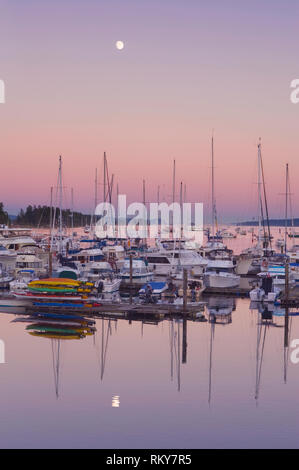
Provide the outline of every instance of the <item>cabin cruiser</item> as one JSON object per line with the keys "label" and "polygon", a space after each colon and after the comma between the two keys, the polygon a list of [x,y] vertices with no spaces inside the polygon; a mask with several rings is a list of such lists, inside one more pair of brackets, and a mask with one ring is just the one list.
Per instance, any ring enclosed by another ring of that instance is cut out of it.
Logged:
{"label": "cabin cruiser", "polygon": [[40,257],[33,253],[29,253],[23,252],[25,253],[18,253],[17,255],[15,269],[15,275],[17,275],[20,270],[29,269],[34,269],[35,273],[37,277],[42,277],[46,275],[47,273],[47,266]]}
{"label": "cabin cruiser", "polygon": [[15,251],[11,251],[6,248],[2,245],[0,245],[0,265],[1,263],[3,269],[7,272],[13,272],[15,268],[15,264],[17,256],[17,255]]}
{"label": "cabin cruiser", "polygon": [[123,246],[119,244],[115,244],[111,245],[109,244],[105,244],[107,245],[102,247],[103,255],[104,255],[106,260],[112,264],[116,269],[120,269],[123,267],[125,258],[125,250]]}
{"label": "cabin cruiser", "polygon": [[183,269],[187,269],[192,274],[196,276],[202,275],[208,263],[202,256],[195,252],[190,250],[178,250],[169,251],[165,250],[157,252],[150,252],[145,253],[144,258],[147,262],[149,267],[154,273],[156,275],[168,275],[179,272]]}
{"label": "cabin cruiser", "polygon": [[95,286],[98,290],[99,293],[110,293],[118,291],[121,283],[121,279],[116,276],[109,262],[103,261],[95,261],[87,264],[82,275],[81,279],[89,281],[94,282]]}
{"label": "cabin cruiser", "polygon": [[[146,282],[152,281],[154,273],[149,268],[144,259],[136,259],[132,258],[132,282],[139,284],[143,284]],[[121,279],[125,283],[130,283],[130,260],[126,258],[124,262],[124,265],[120,272]]]}
{"label": "cabin cruiser", "polygon": [[4,289],[9,287],[9,283],[13,280],[13,277],[9,275],[4,271],[3,270],[1,264],[0,267],[0,289]]}
{"label": "cabin cruiser", "polygon": [[206,287],[221,289],[238,287],[240,284],[240,277],[234,273],[234,265],[231,259],[214,259],[210,260],[203,276],[203,279]]}

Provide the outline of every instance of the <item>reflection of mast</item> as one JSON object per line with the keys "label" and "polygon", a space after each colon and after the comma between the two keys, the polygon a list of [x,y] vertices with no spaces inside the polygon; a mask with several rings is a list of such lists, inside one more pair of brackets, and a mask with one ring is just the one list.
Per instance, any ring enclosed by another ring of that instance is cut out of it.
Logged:
{"label": "reflection of mast", "polygon": [[52,355],[52,359],[54,376],[55,392],[57,400],[59,397],[59,386],[60,358],[60,340],[52,339],[51,341]]}
{"label": "reflection of mast", "polygon": [[[257,339],[256,360],[256,381],[255,396],[256,404],[258,404],[259,393],[261,377],[263,359],[265,342],[266,336],[266,328],[267,324],[264,325],[264,333],[262,342],[262,346],[261,344],[262,332],[263,323],[262,322],[262,318],[259,319],[259,314],[258,312],[257,325]],[[260,354],[260,350],[261,348],[261,352]]]}
{"label": "reflection of mast", "polygon": [[171,376],[171,380],[173,380],[173,355],[174,337],[174,328],[173,319],[170,320],[169,328],[169,332],[170,350],[170,362]]}
{"label": "reflection of mast", "polygon": [[284,327],[285,331],[284,340],[284,382],[286,385],[287,381],[288,360],[289,350],[289,344],[291,331],[292,323],[292,317],[291,317],[289,322],[288,307],[286,307],[285,312],[285,323]]}
{"label": "reflection of mast", "polygon": [[210,407],[211,402],[212,390],[212,363],[213,347],[213,343],[215,331],[215,324],[212,320],[211,322],[210,335],[210,346],[209,365],[209,385],[208,402]]}
{"label": "reflection of mast", "polygon": [[101,371],[101,380],[103,380],[106,362],[106,359],[108,347],[109,333],[112,334],[111,326],[111,322],[110,318],[108,321],[108,325],[106,334],[106,338],[105,335],[105,321],[103,317],[102,319],[102,330],[101,351],[100,367]]}

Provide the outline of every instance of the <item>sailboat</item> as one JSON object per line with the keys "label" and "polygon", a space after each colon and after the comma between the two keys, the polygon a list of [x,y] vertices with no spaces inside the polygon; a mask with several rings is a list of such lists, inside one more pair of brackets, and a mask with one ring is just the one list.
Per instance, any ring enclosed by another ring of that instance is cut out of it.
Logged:
{"label": "sailboat", "polygon": [[221,289],[238,287],[240,283],[240,277],[235,274],[233,261],[230,255],[232,254],[224,245],[218,230],[215,233],[215,227],[218,228],[217,217],[216,204],[214,180],[214,137],[212,136],[211,154],[212,160],[212,235],[208,235],[208,244],[203,248],[203,252],[209,257],[207,268],[203,276],[204,282],[207,287]]}

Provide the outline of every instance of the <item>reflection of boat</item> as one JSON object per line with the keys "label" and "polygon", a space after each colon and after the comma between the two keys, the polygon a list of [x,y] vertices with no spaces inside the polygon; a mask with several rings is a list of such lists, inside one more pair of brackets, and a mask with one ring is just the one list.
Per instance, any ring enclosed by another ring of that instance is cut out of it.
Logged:
{"label": "reflection of boat", "polygon": [[214,297],[209,297],[207,300],[207,308],[209,316],[209,323],[215,323],[228,324],[232,322],[232,318],[231,314],[236,307],[235,300],[233,297],[221,296]]}
{"label": "reflection of boat", "polygon": [[93,330],[91,328],[87,327],[76,327],[64,325],[57,324],[57,323],[50,326],[41,322],[42,323],[36,323],[31,324],[26,327],[26,330],[34,330],[40,332],[47,333],[55,333],[71,335],[84,334],[82,335],[93,334]]}

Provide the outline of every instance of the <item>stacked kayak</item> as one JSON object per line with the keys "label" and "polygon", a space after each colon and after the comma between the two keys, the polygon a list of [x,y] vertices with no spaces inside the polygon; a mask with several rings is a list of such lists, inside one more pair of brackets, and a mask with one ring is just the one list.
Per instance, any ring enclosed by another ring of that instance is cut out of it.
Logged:
{"label": "stacked kayak", "polygon": [[94,286],[94,284],[90,282],[85,282],[76,280],[60,278],[50,278],[48,279],[44,279],[31,281],[28,285],[28,290],[33,293],[37,292],[57,294],[65,293],[76,294],[90,294]]}
{"label": "stacked kayak", "polygon": [[68,340],[73,339],[82,339],[89,335],[94,335],[96,330],[94,325],[95,321],[81,316],[73,315],[64,315],[41,312],[31,316],[19,318],[13,321],[20,321],[28,323],[26,329],[30,335],[44,338]]}
{"label": "stacked kayak", "polygon": [[[19,298],[25,298],[33,301],[35,300],[44,302],[48,301],[57,302],[55,301],[71,302],[69,306],[76,306],[76,302],[82,303],[85,300],[93,296],[95,292],[93,283],[91,282],[80,281],[66,278],[50,278],[46,279],[42,279],[31,281],[28,285],[26,290],[21,292],[14,292],[14,295]],[[62,305],[59,302],[58,306]]]}

